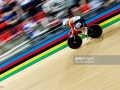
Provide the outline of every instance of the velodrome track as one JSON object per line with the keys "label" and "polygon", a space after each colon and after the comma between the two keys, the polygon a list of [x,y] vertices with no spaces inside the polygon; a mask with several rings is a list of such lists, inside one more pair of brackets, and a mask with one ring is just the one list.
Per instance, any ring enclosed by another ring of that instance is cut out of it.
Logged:
{"label": "velodrome track", "polygon": [[[110,26],[109,26],[102,31],[104,31],[102,36],[100,38],[96,39],[82,40],[84,41],[82,47],[78,49],[74,50],[73,50],[68,47],[58,52],[51,56],[50,56],[43,60],[25,69],[18,73],[3,81],[2,81],[0,85],[3,86],[3,89],[0,89],[1,90],[119,90],[120,88],[120,66],[118,65],[74,65],[73,62],[73,56],[76,55],[120,55],[120,26],[120,21],[116,23]],[[62,43],[66,43],[66,40],[65,42]]]}
{"label": "velodrome track", "polygon": [[[114,44],[114,42],[115,40],[115,43],[119,43],[118,37],[115,37],[115,36],[119,34],[119,27],[118,29],[120,22],[119,24],[120,19],[120,15],[118,14],[108,20],[103,22],[99,24],[104,30],[104,34],[103,35],[100,39],[96,39],[96,40],[91,39],[86,42],[85,40],[83,44],[83,45],[80,49],[74,50],[69,49],[67,46],[66,41],[63,42],[50,49],[49,49],[44,52],[37,55],[32,58],[29,59],[21,64],[17,65],[16,67],[12,68],[9,70],[3,73],[1,73],[0,77],[0,81],[2,81],[0,85],[4,87],[3,90],[8,90],[9,87],[9,90],[29,90],[31,85],[34,89],[31,89],[32,90],[42,90],[40,89],[36,89],[34,87],[35,84],[33,85],[30,84],[33,82],[27,84],[29,84],[26,88],[20,84],[23,82],[28,82],[29,81],[31,77],[26,75],[28,75],[29,74],[25,74],[29,71],[30,71],[33,78],[37,78],[40,82],[45,81],[47,82],[44,77],[43,80],[42,77],[45,76],[46,76],[46,78],[49,78],[50,73],[47,77],[46,74],[47,76],[47,72],[45,75],[46,69],[49,72],[49,70],[44,68],[50,68],[49,65],[44,63],[48,63],[53,66],[51,68],[51,73],[50,71],[51,75],[52,73],[51,78],[56,72],[53,72],[55,67],[58,74],[59,69],[60,70],[63,70],[64,67],[66,73],[69,68],[67,64],[66,66],[67,68],[66,70],[63,64],[63,67],[58,65],[57,63],[64,62],[62,63],[66,64],[64,63],[69,64],[69,63],[65,63],[68,61],[68,58],[67,61],[66,60],[66,59],[68,56],[70,60],[69,61],[71,61],[70,57],[73,58],[73,55],[94,55],[98,53],[98,55],[99,55],[103,54],[104,55],[108,54],[108,55],[112,54],[117,55],[115,54],[119,54],[119,49],[115,48],[113,49],[118,51],[115,52],[117,53],[113,53],[113,51],[114,50],[109,50],[111,48],[109,46]],[[107,17],[113,13],[117,13],[119,10],[117,5],[116,8],[109,10],[110,12],[109,14],[108,11],[104,12],[105,15],[101,14],[102,15],[103,15],[102,17],[98,18],[98,16],[94,17],[97,18],[99,19],[94,20],[92,21],[94,22],[87,22],[90,24],[95,23],[100,20],[101,20],[106,17]],[[19,61],[19,59],[18,60],[16,59],[15,63],[8,63],[9,61],[4,64],[0,66],[0,72],[3,72],[3,70],[9,67]],[[111,37],[107,42],[108,44],[108,48],[107,49],[109,52],[103,53],[103,52],[106,47],[106,45],[104,45],[106,38],[109,38],[107,37]],[[47,89],[47,86],[46,89],[44,87],[45,85],[40,84],[40,86],[43,86],[43,90],[57,90],[55,88]],[[63,60],[59,59],[59,57],[55,57],[56,54],[59,53],[60,58],[61,57],[65,57],[65,61],[63,58]],[[39,73],[38,77],[35,76],[38,74],[34,75],[33,75],[34,73],[30,70],[36,71],[35,73]],[[95,51],[98,45],[99,48],[100,46],[100,50],[96,51]],[[70,62],[70,64],[70,68],[72,64],[73,67],[74,66],[73,63]],[[39,68],[37,70],[33,68],[35,66]],[[18,82],[12,85],[10,85],[10,83],[13,83],[14,82]],[[72,72],[76,75],[78,73],[74,73],[74,69],[71,70],[73,70]],[[20,82],[17,81],[20,81],[16,78],[19,77],[21,81]],[[116,35],[112,35],[116,32],[114,31],[117,31]],[[64,52],[64,53],[60,51],[62,48]],[[62,69],[58,68],[58,71],[57,70],[57,66],[60,67]],[[91,50],[87,47],[89,47],[93,48]],[[67,53],[68,53],[66,56],[64,56],[66,52]],[[51,56],[48,59],[45,57],[48,57],[49,56]],[[27,77],[23,78],[25,77],[21,77],[25,75]],[[60,84],[58,84],[58,86],[63,86]],[[113,33],[110,35],[108,35],[109,33]],[[118,45],[120,44],[116,44],[113,46]],[[63,38],[64,38],[67,36],[65,35]],[[71,54],[70,56],[69,52],[71,52]],[[63,77],[63,75],[59,75],[62,77]],[[51,57],[54,57],[53,60]],[[21,58],[20,58],[21,61],[23,59]],[[39,60],[40,61],[42,62],[40,64]],[[71,79],[71,83],[73,82]],[[112,42],[110,43],[109,44],[108,42]],[[38,64],[39,63],[39,66],[37,66]],[[38,84],[38,81],[34,81],[37,82]],[[84,36],[81,37],[84,38]],[[100,42],[99,43],[99,44],[96,43]],[[54,66],[55,64],[57,65],[55,66]],[[17,74],[17,77],[14,77],[16,76]],[[49,80],[48,83],[50,83]],[[57,85],[56,88],[58,88]],[[63,56],[61,55],[64,54]],[[56,61],[54,60],[57,59]],[[30,68],[32,67],[33,69]],[[70,74],[72,73],[67,73]],[[32,81],[34,82],[33,79]],[[14,87],[15,89],[12,88]],[[112,39],[114,38],[114,40]],[[94,43],[95,45],[93,45]],[[87,48],[87,52],[86,50]],[[57,52],[59,51],[61,52]],[[46,62],[46,58],[47,60]],[[53,62],[57,62],[55,63]],[[6,63],[6,67],[5,65]],[[61,63],[60,65],[62,65]],[[40,65],[40,69],[39,67]],[[27,68],[28,66],[28,70]],[[52,72],[52,68],[53,70]],[[78,70],[77,68],[76,70]],[[13,81],[13,82],[12,81],[13,78]],[[106,35],[108,36],[105,36]],[[118,39],[115,39],[116,38]],[[96,48],[95,46],[96,45]],[[110,52],[111,51],[111,54]],[[101,54],[100,53],[101,51]],[[26,56],[27,58],[27,55]],[[49,59],[51,60],[48,60]],[[41,61],[42,60],[44,61]],[[57,61],[58,59],[58,62]],[[32,65],[34,66],[31,66]],[[43,66],[44,65],[46,66]],[[28,71],[25,71],[26,70]],[[44,73],[41,73],[42,72]],[[30,78],[27,78],[28,77]],[[21,79],[22,78],[24,79]],[[15,85],[16,84],[18,85]],[[15,88],[16,87],[18,88]],[[1,87],[0,89],[1,90]]]}

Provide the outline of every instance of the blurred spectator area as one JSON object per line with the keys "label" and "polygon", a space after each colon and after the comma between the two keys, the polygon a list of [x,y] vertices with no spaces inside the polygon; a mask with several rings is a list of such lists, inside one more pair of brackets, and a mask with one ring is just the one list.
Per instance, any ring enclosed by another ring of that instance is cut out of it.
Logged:
{"label": "blurred spectator area", "polygon": [[[69,17],[76,15],[85,15],[90,12],[94,10],[95,11],[100,10],[113,3],[120,0],[0,0],[0,45],[3,45],[12,40],[18,37],[23,34],[25,34],[23,27],[23,26],[28,18],[31,20],[33,20],[36,22],[39,29],[39,32],[43,32],[43,31],[52,29],[58,25],[61,21],[62,18]],[[22,43],[21,41],[20,43]]]}

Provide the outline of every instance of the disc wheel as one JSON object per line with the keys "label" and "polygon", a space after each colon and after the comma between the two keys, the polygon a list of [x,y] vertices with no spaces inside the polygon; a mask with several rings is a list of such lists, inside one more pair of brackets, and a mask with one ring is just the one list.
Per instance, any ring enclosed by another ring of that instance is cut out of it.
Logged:
{"label": "disc wheel", "polygon": [[[90,28],[90,31],[89,29],[88,33],[91,38],[97,38],[101,36],[102,34],[102,29],[99,25],[95,24],[94,24],[88,28]],[[94,31],[91,31],[92,30]]]}
{"label": "disc wheel", "polygon": [[70,48],[75,49],[79,48],[82,44],[82,40],[79,36],[75,35],[74,37],[70,38],[68,38],[68,42],[67,40],[68,45]]}

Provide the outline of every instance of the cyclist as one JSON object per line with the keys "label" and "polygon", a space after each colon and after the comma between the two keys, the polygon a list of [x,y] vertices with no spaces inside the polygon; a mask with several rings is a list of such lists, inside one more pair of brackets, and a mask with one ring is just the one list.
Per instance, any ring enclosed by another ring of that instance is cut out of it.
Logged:
{"label": "cyclist", "polygon": [[77,33],[79,32],[77,31],[83,31],[87,39],[88,39],[88,29],[86,23],[85,25],[85,21],[83,17],[79,16],[75,16],[71,18],[65,18],[63,21],[63,26],[69,26],[71,28],[71,32],[70,39],[72,37]]}

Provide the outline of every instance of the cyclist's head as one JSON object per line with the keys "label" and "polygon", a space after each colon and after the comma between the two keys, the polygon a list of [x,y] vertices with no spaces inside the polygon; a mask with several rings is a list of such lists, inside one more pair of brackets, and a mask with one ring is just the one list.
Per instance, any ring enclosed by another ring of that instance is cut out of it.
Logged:
{"label": "cyclist's head", "polygon": [[67,18],[63,20],[63,26],[67,26],[69,21],[69,18]]}

